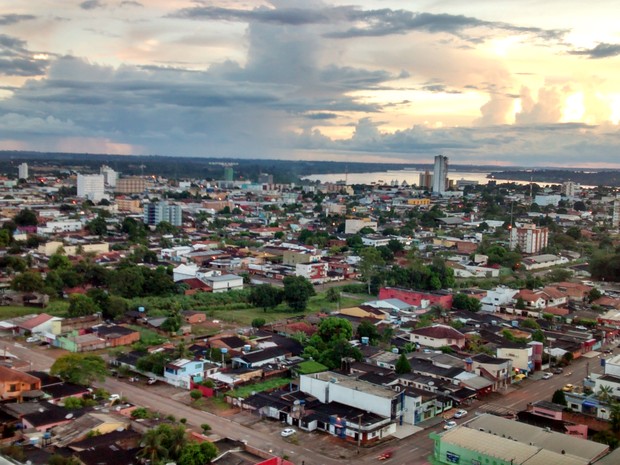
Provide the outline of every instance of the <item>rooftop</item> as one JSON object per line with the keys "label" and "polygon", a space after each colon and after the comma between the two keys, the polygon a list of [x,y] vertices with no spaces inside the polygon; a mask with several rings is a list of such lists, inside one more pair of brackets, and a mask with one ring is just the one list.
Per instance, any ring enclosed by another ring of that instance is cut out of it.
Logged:
{"label": "rooftop", "polygon": [[391,399],[400,394],[390,389],[381,387],[374,384],[331,371],[308,375],[302,375],[309,378],[313,378],[325,382],[329,382],[354,390],[360,391],[379,397]]}

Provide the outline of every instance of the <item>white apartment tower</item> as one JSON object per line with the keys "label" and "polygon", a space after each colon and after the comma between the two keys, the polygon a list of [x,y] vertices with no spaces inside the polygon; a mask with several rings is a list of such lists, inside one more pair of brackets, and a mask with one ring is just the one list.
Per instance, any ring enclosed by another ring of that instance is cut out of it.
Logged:
{"label": "white apartment tower", "polygon": [[27,180],[29,176],[29,173],[28,164],[24,162],[25,163],[21,163],[18,167],[18,179],[23,179]]}
{"label": "white apartment tower", "polygon": [[102,165],[100,169],[100,175],[101,173],[104,177],[104,181],[105,185],[110,187],[114,187],[116,186],[117,176],[117,172],[113,170],[113,169],[106,165]]}
{"label": "white apartment tower", "polygon": [[437,195],[441,195],[445,193],[447,184],[448,162],[448,157],[439,155],[434,158],[434,169],[433,176],[432,193]]}
{"label": "white apartment tower", "polygon": [[613,203],[612,222],[612,226],[617,229],[620,225],[620,198],[616,198]]}
{"label": "white apartment tower", "polygon": [[510,247],[513,251],[518,246],[524,254],[536,254],[546,247],[548,242],[548,228],[544,227],[538,227],[533,224],[525,224],[520,227],[513,226],[510,232]]}
{"label": "white apartment tower", "polygon": [[104,196],[104,175],[101,174],[87,175],[78,174],[77,179],[77,196],[90,200],[93,202],[98,202],[102,200]]}
{"label": "white apartment tower", "polygon": [[571,198],[571,197],[575,197],[580,189],[580,184],[576,183],[572,181],[567,181],[562,183],[561,193],[565,196]]}

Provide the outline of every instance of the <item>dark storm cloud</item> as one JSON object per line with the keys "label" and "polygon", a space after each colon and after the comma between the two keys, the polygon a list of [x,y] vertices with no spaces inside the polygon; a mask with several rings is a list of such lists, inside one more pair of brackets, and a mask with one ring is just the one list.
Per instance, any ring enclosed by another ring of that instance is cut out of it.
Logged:
{"label": "dark storm cloud", "polygon": [[192,7],[179,10],[179,11],[170,16],[180,18],[202,20],[221,20],[235,22],[258,22],[271,24],[288,25],[304,25],[311,24],[328,23],[332,21],[329,15],[330,11],[340,9],[332,8],[323,10],[295,8],[287,8],[271,9],[263,7],[250,10],[233,9],[216,7]]}
{"label": "dark storm cloud", "polygon": [[121,1],[119,5],[122,7],[142,7],[145,6],[141,3],[137,1],[131,0],[123,0],[125,1]]}
{"label": "dark storm cloud", "polygon": [[32,15],[10,14],[0,15],[0,25],[10,25],[18,23],[24,21],[32,20],[36,18],[36,16]]}
{"label": "dark storm cloud", "polygon": [[23,40],[10,36],[4,34],[0,34],[0,74],[12,76],[36,76],[44,74],[49,64],[48,59],[39,59],[35,60],[32,52],[27,49],[27,43]]}
{"label": "dark storm cloud", "polygon": [[297,25],[355,23],[354,27],[341,31],[328,32],[325,37],[338,38],[375,37],[403,34],[414,31],[424,31],[432,33],[449,33],[473,43],[484,42],[488,37],[481,35],[466,34],[466,31],[476,28],[483,28],[491,30],[498,30],[516,34],[531,35],[543,40],[561,40],[568,30],[552,29],[545,29],[534,27],[522,27],[503,22],[488,21],[462,15],[421,13],[404,10],[381,9],[371,10],[364,10],[351,6],[309,9],[303,8],[276,8],[236,9],[200,6],[182,9],[173,14],[172,17],[200,20],[222,20],[236,22],[253,22],[283,25]]}
{"label": "dark storm cloud", "polygon": [[79,4],[80,8],[86,10],[91,10],[99,8],[103,8],[105,6],[104,3],[99,0],[85,0]]}
{"label": "dark storm cloud", "polygon": [[582,49],[569,51],[568,53],[572,55],[578,55],[585,56],[591,59],[598,59],[614,57],[620,55],[620,44],[600,43],[593,48],[589,49]]}
{"label": "dark storm cloud", "polygon": [[334,113],[322,112],[318,112],[320,113],[311,113],[304,115],[305,118],[313,120],[325,120],[334,119],[338,117],[338,115]]}

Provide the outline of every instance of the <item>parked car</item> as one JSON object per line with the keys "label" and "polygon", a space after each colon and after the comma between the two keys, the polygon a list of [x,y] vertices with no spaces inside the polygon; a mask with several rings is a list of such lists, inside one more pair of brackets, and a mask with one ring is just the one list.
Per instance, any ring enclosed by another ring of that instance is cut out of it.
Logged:
{"label": "parked car", "polygon": [[603,350],[604,354],[612,354],[613,352],[613,350],[608,348],[609,349],[605,349],[604,352]]}
{"label": "parked car", "polygon": [[147,380],[147,384],[150,385],[152,385],[156,383],[157,381],[158,380],[154,378],[150,378]]}
{"label": "parked car", "polygon": [[289,437],[295,434],[296,434],[296,430],[292,428],[286,428],[282,430],[281,435],[283,437]]}
{"label": "parked car", "polygon": [[466,410],[460,409],[462,410],[458,410],[454,415],[454,419],[455,418],[459,419],[465,417],[468,413]]}
{"label": "parked car", "polygon": [[39,336],[34,335],[29,337],[26,340],[27,343],[32,343],[39,342],[40,340]]}
{"label": "parked car", "polygon": [[545,372],[544,374],[543,372],[542,379],[546,380],[550,379],[553,375],[553,373],[549,372]]}
{"label": "parked car", "polygon": [[455,428],[457,425],[458,424],[454,421],[447,421],[443,428],[445,430],[449,430]]}
{"label": "parked car", "polygon": [[562,374],[563,372],[563,368],[559,367],[558,367],[552,370],[553,375],[554,374]]}

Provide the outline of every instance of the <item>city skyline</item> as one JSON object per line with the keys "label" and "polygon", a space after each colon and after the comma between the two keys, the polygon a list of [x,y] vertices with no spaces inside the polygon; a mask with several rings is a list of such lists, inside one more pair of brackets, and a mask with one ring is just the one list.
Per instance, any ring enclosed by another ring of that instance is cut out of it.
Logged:
{"label": "city skyline", "polygon": [[226,1],[47,0],[18,3],[0,0],[0,83],[0,150],[25,150],[133,154],[432,163],[434,155],[443,154],[454,163],[531,166],[620,167],[617,154],[620,138],[620,31],[613,19],[614,3],[604,0],[591,3],[549,1],[537,5],[505,0],[494,2],[425,1],[414,4],[400,0],[343,2],[306,0]]}

